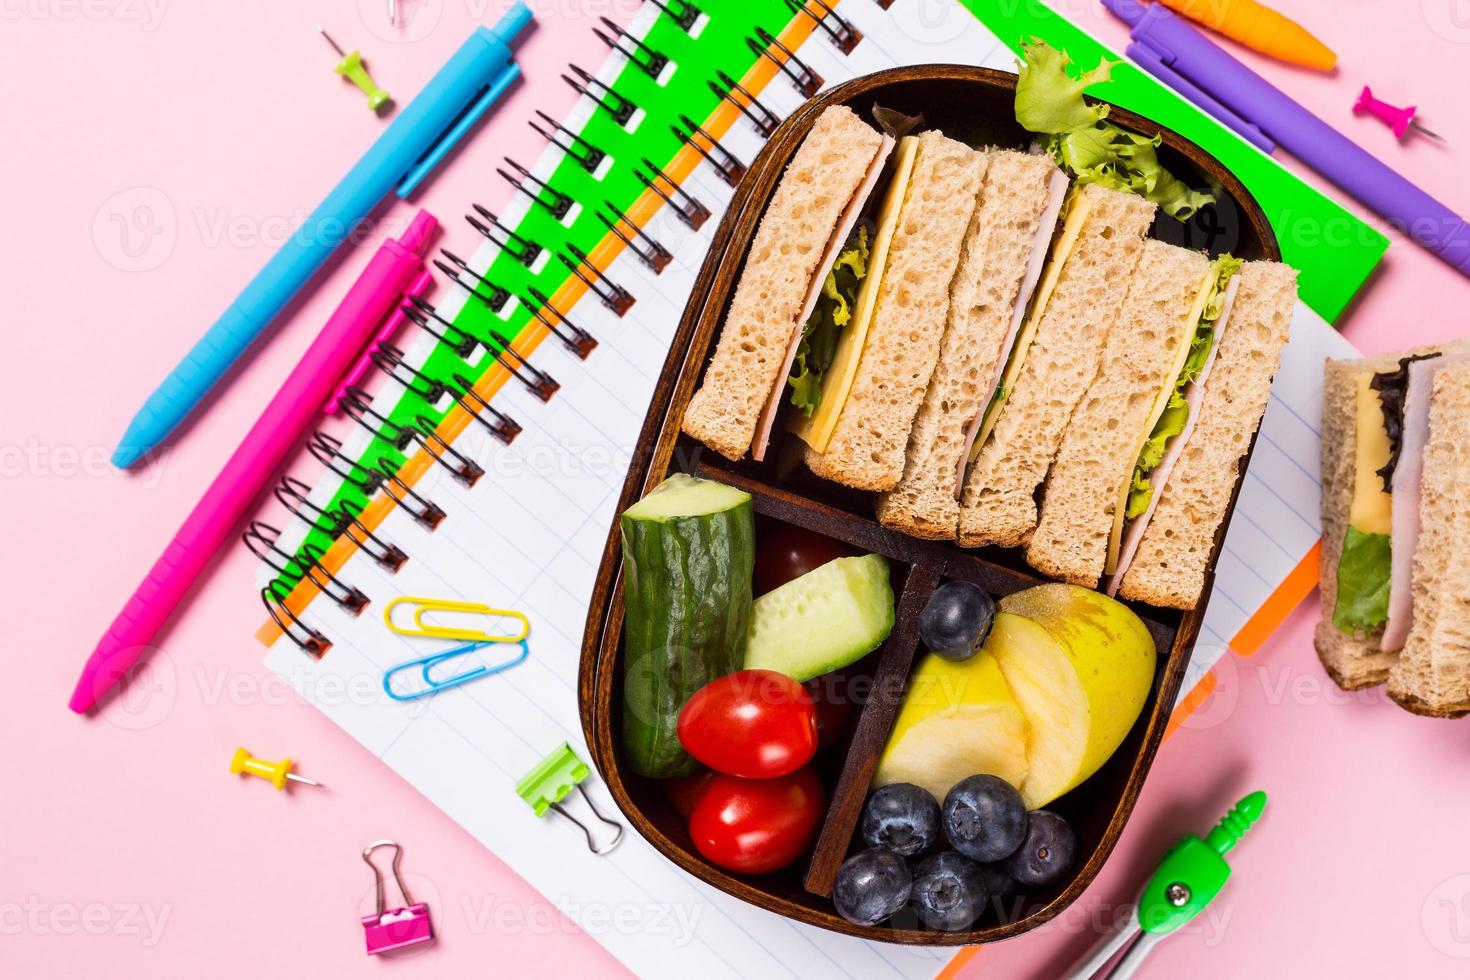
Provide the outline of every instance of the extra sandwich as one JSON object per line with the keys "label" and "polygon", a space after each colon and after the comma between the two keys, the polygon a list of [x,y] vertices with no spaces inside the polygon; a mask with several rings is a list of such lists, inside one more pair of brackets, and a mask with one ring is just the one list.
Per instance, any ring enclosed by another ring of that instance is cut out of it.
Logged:
{"label": "extra sandwich", "polygon": [[952,541],[957,534],[960,495],[970,447],[978,435],[984,411],[1000,387],[1007,362],[1040,279],[1070,180],[1048,155],[1004,150],[992,151],[980,197],[962,246],[958,268],[949,288],[949,311],[936,366],[910,432],[902,477],[897,486],[879,499],[876,516],[884,524],[917,537]]}
{"label": "extra sandwich", "polygon": [[1428,716],[1457,717],[1470,713],[1470,587],[1462,556],[1470,553],[1470,514],[1462,504],[1470,487],[1470,343],[1460,341],[1442,348],[1426,348],[1360,360],[1329,360],[1325,368],[1322,449],[1322,508],[1321,591],[1323,618],[1314,637],[1318,655],[1329,674],[1344,690],[1387,684],[1390,697],[1410,711]]}
{"label": "extra sandwich", "polygon": [[1121,307],[1157,207],[1140,196],[1091,183],[1073,194],[1064,223],[1022,329],[1012,348],[1000,385],[986,407],[970,453],[972,462],[963,489],[956,539],[966,547],[1024,545],[1037,522],[1036,492],[1046,478],[1072,411],[1093,379],[1105,340]]}
{"label": "extra sandwich", "polygon": [[1027,560],[1040,571],[1073,584],[1096,588],[1104,575],[1108,593],[1165,607],[1193,608],[1202,594],[1215,538],[1229,505],[1240,462],[1262,417],[1295,304],[1295,272],[1272,261],[1243,263],[1227,255],[1210,262],[1204,255],[1157,241],[1148,242],[1119,317],[1108,337],[1098,374],[1072,416],[1045,488],[1038,525],[1027,547]]}

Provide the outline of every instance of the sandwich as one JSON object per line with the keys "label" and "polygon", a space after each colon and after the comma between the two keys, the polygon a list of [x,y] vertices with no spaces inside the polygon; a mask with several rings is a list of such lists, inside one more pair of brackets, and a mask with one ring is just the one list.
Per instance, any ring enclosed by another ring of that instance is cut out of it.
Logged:
{"label": "sandwich", "polygon": [[858,489],[878,491],[892,490],[903,475],[910,430],[924,397],[937,361],[950,307],[950,287],[960,260],[961,247],[977,202],[989,155],[931,129],[900,150],[913,149],[912,171],[905,188],[899,180],[889,187],[888,199],[899,203],[888,223],[879,223],[877,242],[892,234],[884,257],[874,256],[864,289],[874,296],[870,322],[857,324],[844,335],[833,364],[843,367],[806,424],[798,422],[796,434],[808,444],[803,455],[808,468],[820,477]]}
{"label": "sandwich", "polygon": [[860,209],[878,181],[895,142],[842,105],[823,110],[789,163],[758,226],[702,387],[693,395],[682,422],[683,431],[731,460],[739,460],[755,445],[755,458],[763,459],[773,418],[803,340],[803,326],[811,316],[826,285],[827,274],[857,225]]}
{"label": "sandwich", "polygon": [[992,402],[1040,277],[1070,181],[1049,156],[1005,150],[992,152],[980,196],[962,245],[957,272],[949,287],[949,310],[936,367],[910,432],[902,476],[896,487],[880,497],[876,511],[880,523],[914,536],[938,540],[954,540],[957,532],[960,496],[969,448],[979,431],[983,409]]}
{"label": "sandwich", "polygon": [[1027,560],[1040,571],[1073,584],[1096,588],[1105,574],[1107,593],[1166,607],[1194,608],[1202,593],[1215,538],[1229,505],[1241,460],[1262,417],[1295,302],[1294,272],[1276,262],[1243,263],[1227,255],[1211,261],[1202,254],[1157,241],[1148,242],[1120,314],[1107,340],[1098,373],[1071,418],[1045,488],[1038,525],[1027,547]]}
{"label": "sandwich", "polygon": [[1358,360],[1329,360],[1324,371],[1321,585],[1323,620],[1316,629],[1315,646],[1326,671],[1341,688],[1352,690],[1387,683],[1390,697],[1413,713],[1456,718],[1470,712],[1470,596],[1460,557],[1470,549],[1470,518],[1462,504],[1470,474],[1470,342]]}
{"label": "sandwich", "polygon": [[1038,517],[1035,495],[1050,468],[1071,413],[1094,377],[1104,342],[1121,307],[1157,208],[1143,197],[1093,183],[1073,193],[1062,228],[1025,321],[1011,349],[1002,379],[991,400],[981,410],[982,418],[969,453],[971,463],[960,502],[957,539],[965,547],[1023,545],[1030,537]]}

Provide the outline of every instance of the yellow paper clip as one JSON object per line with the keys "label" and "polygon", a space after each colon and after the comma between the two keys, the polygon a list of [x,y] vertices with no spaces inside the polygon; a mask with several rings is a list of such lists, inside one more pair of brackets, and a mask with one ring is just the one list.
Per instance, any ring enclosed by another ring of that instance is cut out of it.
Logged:
{"label": "yellow paper clip", "polygon": [[[483,603],[443,600],[409,596],[393,598],[384,608],[384,622],[391,631],[400,635],[429,637],[491,643],[516,643],[528,637],[530,625],[525,615],[517,611],[493,608]],[[519,631],[513,635],[498,635],[471,628],[441,625],[425,621],[425,614],[440,612],[486,616],[499,619],[508,619],[519,623]],[[393,610],[401,604],[410,605],[413,610],[413,627],[402,627],[394,623]]]}

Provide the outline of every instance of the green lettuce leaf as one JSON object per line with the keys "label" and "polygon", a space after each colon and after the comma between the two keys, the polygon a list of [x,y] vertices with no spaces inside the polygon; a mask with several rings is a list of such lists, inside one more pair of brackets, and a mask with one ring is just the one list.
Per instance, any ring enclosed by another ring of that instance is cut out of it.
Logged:
{"label": "green lettuce leaf", "polygon": [[1389,535],[1362,532],[1350,525],[1347,530],[1337,571],[1337,597],[1332,619],[1335,626],[1350,633],[1367,632],[1386,623],[1391,579],[1391,549]]}
{"label": "green lettuce leaf", "polygon": [[850,321],[858,290],[868,271],[869,247],[866,227],[860,225],[827,273],[814,309],[804,326],[794,362],[787,381],[791,389],[790,402],[810,417],[820,403],[823,377],[833,361],[842,331]]}
{"label": "green lettuce leaf", "polygon": [[1212,192],[1192,189],[1164,169],[1156,156],[1161,137],[1145,137],[1107,121],[1107,106],[1086,102],[1083,90],[1094,83],[1107,81],[1116,62],[1105,62],[1073,79],[1068,70],[1071,58],[1044,42],[1035,40],[1023,46],[1024,63],[1020,65],[1015,102],[1016,119],[1026,130],[1039,134],[1042,147],[1072,176],[1077,186],[1093,183],[1141,195],[1177,219],[1184,222],[1201,207],[1216,200]]}
{"label": "green lettuce leaf", "polygon": [[1189,418],[1189,408],[1183,393],[1187,386],[1198,379],[1207,361],[1209,352],[1214,342],[1215,326],[1223,311],[1225,295],[1230,280],[1240,269],[1242,261],[1226,253],[1216,260],[1214,267],[1216,277],[1193,336],[1185,362],[1165,409],[1156,423],[1135,464],[1125,511],[1125,518],[1130,520],[1140,516],[1147,510],[1154,490],[1148,477],[1162,460],[1170,440],[1183,433]]}

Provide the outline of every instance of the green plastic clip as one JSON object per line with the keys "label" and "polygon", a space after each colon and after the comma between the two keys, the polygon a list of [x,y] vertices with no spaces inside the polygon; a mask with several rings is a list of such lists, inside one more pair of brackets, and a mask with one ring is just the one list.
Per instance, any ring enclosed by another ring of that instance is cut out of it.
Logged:
{"label": "green plastic clip", "polygon": [[1194,918],[1219,894],[1232,871],[1223,856],[1235,846],[1261,815],[1267,802],[1266,793],[1257,790],[1241,799],[1203,839],[1193,835],[1186,836],[1171,848],[1140,894],[1137,914],[1139,923],[1144,932],[1161,935],[1173,932]]}
{"label": "green plastic clip", "polygon": [[321,26],[317,24],[317,29],[341,59],[334,69],[335,73],[350,80],[367,95],[369,108],[375,111],[392,100],[388,92],[377,85],[364,66],[360,52],[355,50],[347,54]]}
{"label": "green plastic clip", "polygon": [[[621,840],[623,833],[622,825],[601,815],[581,784],[590,774],[590,768],[575,752],[569,743],[563,742],[516,783],[516,792],[532,809],[537,817],[542,817],[551,809],[573,823],[583,831],[589,848],[594,854],[601,855],[611,851]],[[599,844],[588,826],[570,814],[562,804],[574,789],[580,794],[588,809],[603,824],[614,829],[611,838]]]}

